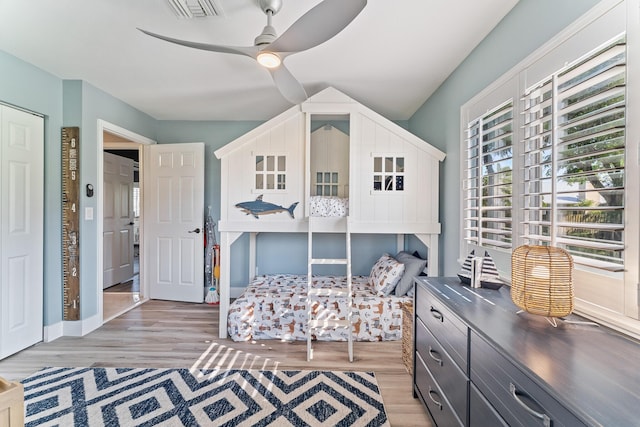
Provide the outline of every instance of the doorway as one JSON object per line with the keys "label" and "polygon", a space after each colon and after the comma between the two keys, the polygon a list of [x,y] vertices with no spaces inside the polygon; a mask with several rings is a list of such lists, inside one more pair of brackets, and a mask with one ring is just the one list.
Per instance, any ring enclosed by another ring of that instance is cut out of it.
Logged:
{"label": "doorway", "polygon": [[[138,304],[141,300],[140,296],[139,241],[140,204],[139,189],[139,149],[112,149],[104,148],[103,156],[103,250],[103,320],[108,320]],[[112,141],[122,143],[121,138],[104,131],[104,141],[107,148]]]}
{"label": "doorway", "polygon": [[[153,141],[109,123],[98,120],[99,169],[99,175],[103,177],[103,183],[99,192],[98,211],[97,219],[99,220],[98,247],[102,250],[99,258],[100,266],[98,270],[98,305],[103,324],[110,320],[148,300],[144,277],[142,239],[144,227],[141,190],[142,184],[143,157],[142,152],[144,145],[153,144]],[[105,185],[105,179],[108,175],[105,169],[105,159],[115,155],[129,162],[133,162],[133,184],[129,186],[131,193],[123,195],[130,204],[132,212],[128,233],[132,238],[121,244],[127,245],[121,251],[115,250],[116,254],[130,252],[132,270],[125,276],[119,277],[115,284],[112,280],[105,280],[105,268],[109,269],[109,265],[114,257],[110,249],[105,249],[110,243],[104,234],[109,234],[109,228],[113,224],[108,224],[109,208],[105,208],[105,203],[112,195]]]}

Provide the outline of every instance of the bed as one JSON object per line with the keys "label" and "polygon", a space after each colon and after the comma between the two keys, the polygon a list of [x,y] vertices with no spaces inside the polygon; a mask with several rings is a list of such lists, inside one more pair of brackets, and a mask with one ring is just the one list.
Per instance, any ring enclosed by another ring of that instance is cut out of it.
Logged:
{"label": "bed", "polygon": [[[395,250],[421,248],[416,240],[428,249],[429,275],[438,276],[438,251],[441,228],[439,220],[439,187],[440,163],[445,159],[445,153],[357,101],[333,88],[327,88],[298,105],[293,106],[216,150],[214,154],[220,161],[220,217],[218,228],[221,253],[218,289],[220,293],[219,330],[220,338],[227,338],[230,330],[237,340],[261,334],[247,331],[245,323],[228,327],[230,305],[233,297],[237,298],[241,289],[232,285],[232,253],[246,257],[248,271],[234,272],[234,276],[250,282],[256,277],[258,264],[257,250],[260,233],[320,233],[337,234],[327,239],[337,243],[341,235],[396,235]],[[235,205],[255,198],[264,192],[269,203],[276,206],[267,215],[249,216]],[[303,266],[292,266],[285,260],[286,272],[308,272]],[[294,217],[277,207],[289,206],[298,202]],[[259,312],[252,314],[234,312],[231,316],[242,317],[268,316]],[[265,239],[266,251],[277,250],[277,242]],[[286,339],[301,336],[294,323],[294,332],[282,332]],[[261,272],[280,273],[272,266],[264,265],[261,260]],[[386,182],[389,176],[395,187],[377,186],[378,182]],[[368,237],[354,244],[355,255],[359,256],[358,250]],[[316,221],[313,217],[328,217]],[[249,305],[261,303],[253,300]],[[363,261],[358,257],[357,266]]]}
{"label": "bed", "polygon": [[[298,275],[281,274],[256,277],[242,295],[230,305],[228,319],[228,333],[234,341],[273,339],[292,341],[306,339],[307,306],[306,301],[307,275]],[[411,297],[394,295],[378,296],[370,285],[368,276],[354,276],[352,280],[354,299],[352,315],[354,340],[365,341],[399,340],[402,336],[402,303],[411,301]],[[345,318],[347,310],[346,304],[331,297],[317,298],[314,310],[319,310],[318,318],[332,317]],[[346,288],[346,276],[313,276],[314,286],[321,288]],[[344,329],[324,330],[312,338],[324,341],[344,341],[348,338]]]}
{"label": "bed", "polygon": [[[290,341],[306,339],[307,305],[307,275],[276,274],[256,277],[236,300],[229,306],[227,327],[229,336],[235,341],[274,339]],[[357,341],[386,341],[402,339],[402,309],[403,303],[412,301],[413,277],[423,273],[427,261],[407,252],[402,251],[393,257],[384,253],[374,265],[369,276],[352,276],[353,305],[352,309],[353,339]],[[347,310],[346,301],[332,297],[314,297],[314,317],[319,319],[330,318],[346,319]],[[313,276],[313,288],[347,289],[346,276]],[[323,341],[347,341],[347,331],[343,329],[330,330],[320,330],[311,338]]]}

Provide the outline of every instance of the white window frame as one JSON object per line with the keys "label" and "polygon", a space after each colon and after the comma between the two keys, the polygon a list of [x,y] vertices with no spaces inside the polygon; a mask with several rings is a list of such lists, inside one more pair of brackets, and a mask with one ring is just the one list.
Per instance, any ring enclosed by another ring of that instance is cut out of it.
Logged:
{"label": "white window frame", "polygon": [[[559,70],[564,66],[611,40],[622,32],[626,31],[628,53],[627,58],[627,87],[637,87],[640,83],[640,55],[639,46],[634,40],[640,40],[640,0],[604,0],[469,101],[461,107],[460,137],[461,145],[461,180],[464,179],[464,164],[466,157],[464,153],[465,134],[468,123],[490,108],[507,99],[505,94],[517,100],[526,88]],[[624,272],[609,272],[578,264],[574,271],[574,283],[576,290],[576,312],[597,320],[601,323],[636,337],[640,337],[639,306],[640,254],[640,127],[635,123],[640,115],[640,91],[626,89],[626,116],[633,119],[627,122],[626,136],[625,235]],[[520,186],[514,185],[513,193],[514,203],[513,228],[513,248],[526,243],[521,237]],[[494,258],[502,276],[509,282],[510,276],[510,251],[488,250]],[[465,217],[461,214],[460,227],[460,263],[476,245],[465,242]],[[514,156],[514,183],[516,178],[515,171],[522,171],[520,156]],[[520,117],[519,106],[514,116]],[[459,201],[464,207],[464,194]],[[521,130],[517,140],[522,141]]]}
{"label": "white window frame", "polygon": [[[261,153],[253,154],[251,158],[252,160],[252,172],[253,176],[252,181],[252,192],[255,194],[262,194],[285,193],[288,191],[288,175],[287,170],[290,159],[285,153],[271,153],[263,152]],[[257,157],[264,157],[263,161],[265,165],[263,171],[257,171],[256,169]],[[260,189],[256,187],[256,180],[258,175],[262,175],[264,177],[263,184],[264,188]],[[270,189],[267,188],[267,181],[269,176],[273,176],[274,184],[274,188]],[[267,167],[269,157],[274,158],[274,170],[268,170]],[[285,165],[283,170],[278,169],[278,165],[280,156],[284,158]],[[278,180],[280,176],[284,176],[284,181],[283,188],[278,188],[279,184]]]}
{"label": "white window frame", "polygon": [[[371,156],[372,165],[371,186],[371,194],[390,194],[395,193],[404,194],[407,190],[407,184],[405,179],[407,175],[407,164],[405,155],[396,153],[391,154],[387,153],[372,153]],[[393,170],[390,171],[386,170],[385,164],[387,158],[392,158]],[[375,163],[377,158],[381,158],[382,171],[375,171]],[[403,171],[396,171],[397,159],[401,158],[403,161]],[[378,190],[375,189],[375,180],[378,175],[382,178],[381,184],[381,188]],[[396,190],[397,177],[402,177],[402,190]],[[385,184],[388,177],[391,177],[391,181],[393,184],[393,188],[389,189]]]}
{"label": "white window frame", "polygon": [[[339,181],[340,177],[338,171],[323,171],[317,170],[314,179],[315,196],[332,197],[337,197],[339,193]],[[329,175],[329,181],[324,179]],[[322,176],[320,180],[318,180],[318,176]],[[325,190],[329,190],[327,195]],[[321,191],[317,191],[320,187]]]}

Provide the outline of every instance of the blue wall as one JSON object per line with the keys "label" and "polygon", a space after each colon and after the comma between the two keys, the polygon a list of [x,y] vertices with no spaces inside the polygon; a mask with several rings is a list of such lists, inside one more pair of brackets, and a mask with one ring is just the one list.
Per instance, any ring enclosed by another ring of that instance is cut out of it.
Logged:
{"label": "blue wall", "polygon": [[[81,93],[81,122],[68,122],[65,114],[65,126],[80,126],[81,188],[88,184],[101,187],[104,178],[97,175],[98,169],[98,120],[101,119],[151,139],[155,139],[155,132],[156,120],[150,116],[135,109],[121,101],[85,82],[75,81],[65,81],[65,95],[68,85],[78,86]],[[97,270],[98,255],[97,236],[98,232],[96,220],[86,221],[82,220],[80,227],[80,246],[81,268],[80,272],[81,292],[81,317],[85,319],[99,313],[97,281],[102,272]],[[83,194],[80,205],[82,213],[86,207],[93,207],[94,216],[97,211],[97,197],[87,197]],[[64,101],[66,113],[70,101],[65,97]],[[78,102],[75,98],[72,103]]]}
{"label": "blue wall", "polygon": [[460,171],[460,109],[462,105],[513,67],[596,4],[599,0],[520,0],[512,10],[500,23],[476,48],[412,117],[409,121],[409,130],[446,153],[447,157],[442,165],[440,176],[440,216],[442,224],[442,235],[440,241],[440,275],[455,275],[461,266],[458,262],[460,243],[460,190],[461,186]]}

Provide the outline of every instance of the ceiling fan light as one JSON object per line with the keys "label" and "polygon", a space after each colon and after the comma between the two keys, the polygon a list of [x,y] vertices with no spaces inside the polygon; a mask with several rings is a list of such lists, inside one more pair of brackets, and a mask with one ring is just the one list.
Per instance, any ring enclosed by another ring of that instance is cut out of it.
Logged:
{"label": "ceiling fan light", "polygon": [[257,55],[257,62],[261,65],[267,68],[277,68],[281,64],[281,60],[279,56],[272,52],[262,52]]}

